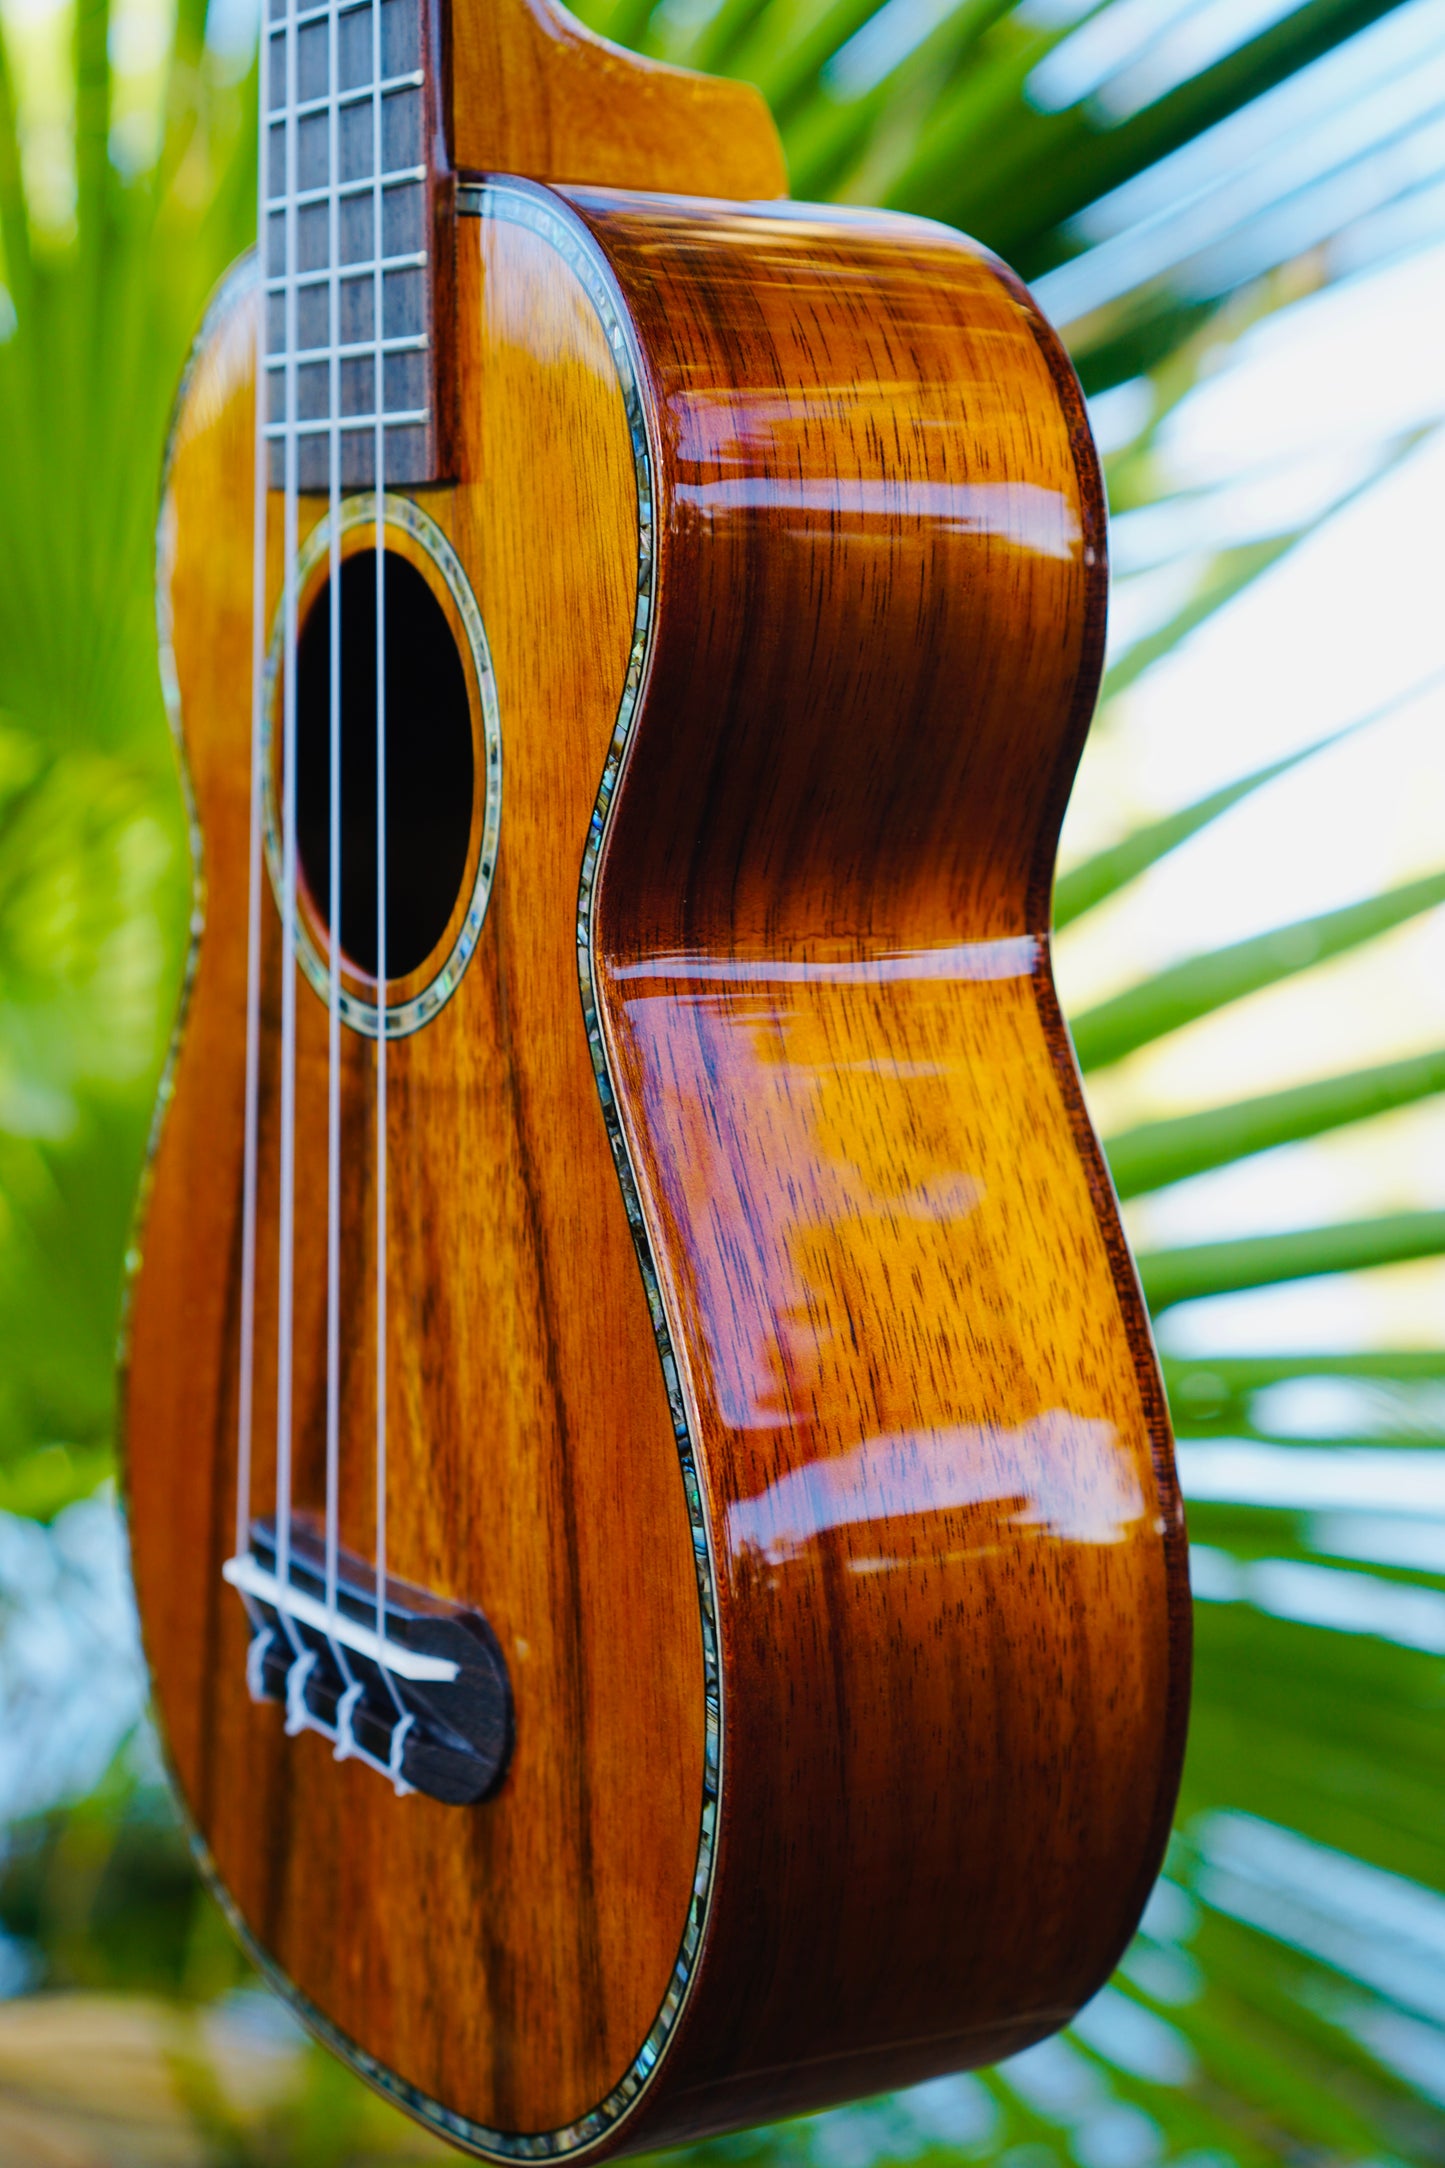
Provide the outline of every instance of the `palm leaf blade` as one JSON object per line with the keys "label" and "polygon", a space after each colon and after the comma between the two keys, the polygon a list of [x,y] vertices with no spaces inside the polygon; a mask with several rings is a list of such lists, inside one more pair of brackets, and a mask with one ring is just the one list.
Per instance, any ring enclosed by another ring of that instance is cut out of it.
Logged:
{"label": "palm leaf blade", "polygon": [[1073,1022],[1074,1046],[1083,1069],[1106,1066],[1197,1019],[1364,943],[1445,901],[1445,873],[1437,873],[1347,906],[1286,925],[1179,964],[1085,1012]]}
{"label": "palm leaf blade", "polygon": [[1140,1253],[1136,1261],[1147,1300],[1155,1315],[1182,1301],[1296,1279],[1445,1255],[1445,1211],[1415,1211],[1334,1225]]}
{"label": "palm leaf blade", "polygon": [[1203,829],[1255,793],[1316,754],[1337,743],[1362,725],[1357,724],[1319,739],[1224,786],[1176,812],[1133,831],[1129,836],[1073,867],[1059,878],[1054,893],[1054,924],[1060,929],[1118,892]]}
{"label": "palm leaf blade", "polygon": [[1413,1103],[1445,1089],[1445,1047],[1421,1055],[1173,1119],[1142,1124],[1103,1140],[1119,1196],[1135,1196],[1225,1165],[1264,1150],[1314,1136]]}

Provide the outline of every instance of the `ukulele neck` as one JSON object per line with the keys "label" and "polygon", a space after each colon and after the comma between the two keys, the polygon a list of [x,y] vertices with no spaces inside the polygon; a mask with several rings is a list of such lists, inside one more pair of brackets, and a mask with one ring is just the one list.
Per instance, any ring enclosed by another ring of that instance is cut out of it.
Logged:
{"label": "ukulele neck", "polygon": [[439,372],[451,231],[451,189],[445,149],[438,0],[268,0],[260,220],[266,237],[266,428],[270,486],[306,491],[375,486],[416,486],[444,478],[449,450]]}

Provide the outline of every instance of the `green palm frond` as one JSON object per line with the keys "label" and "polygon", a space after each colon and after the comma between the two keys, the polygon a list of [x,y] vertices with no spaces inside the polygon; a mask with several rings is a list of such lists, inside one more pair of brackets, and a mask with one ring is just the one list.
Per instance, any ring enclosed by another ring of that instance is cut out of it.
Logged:
{"label": "green palm frond", "polygon": [[1445,1092],[1445,1047],[1432,1052],[1182,1116],[1142,1124],[1105,1140],[1105,1149],[1120,1198],[1144,1194],[1281,1145],[1299,1142]]}
{"label": "green palm frond", "polygon": [[[1163,1366],[1176,1424],[1181,1435],[1256,1434],[1252,1413],[1255,1397],[1274,1387],[1318,1380],[1340,1381],[1363,1388],[1364,1404],[1373,1412],[1365,1434],[1378,1430],[1410,1432],[1415,1395],[1445,1380],[1445,1348],[1403,1348],[1344,1351],[1295,1350],[1256,1355],[1214,1354],[1190,1359],[1164,1355]],[[1426,1415],[1419,1433],[1427,1442],[1439,1439],[1439,1420]]]}
{"label": "green palm frond", "polygon": [[1311,916],[1177,964],[1072,1019],[1078,1061],[1086,1071],[1116,1062],[1189,1023],[1357,947],[1445,902],[1444,870],[1339,909]]}
{"label": "green palm frond", "polygon": [[0,1371],[0,1501],[32,1501],[50,1512],[103,1475],[113,1420],[113,1350],[123,1251],[153,1090],[177,983],[189,900],[189,856],[161,705],[155,648],[152,570],[160,448],[179,369],[210,283],[253,230],[252,188],[234,148],[249,125],[245,91],[220,79],[203,54],[204,8],[182,0],[170,55],[165,154],[151,172],[124,176],[110,156],[112,88],[107,7],[85,0],[75,15],[74,230],[49,226],[24,182],[13,41],[0,40],[0,277],[15,329],[0,344],[0,408],[6,451],[0,530]]}
{"label": "green palm frond", "polygon": [[1445,1254],[1445,1211],[1422,1211],[1165,1250],[1139,1252],[1137,1263],[1146,1298],[1155,1317],[1176,1303],[1330,1273],[1353,1271]]}
{"label": "green palm frond", "polygon": [[[1118,892],[1220,817],[1301,762],[1335,744],[1361,725],[1353,724],[1235,780],[1180,810],[1134,829],[1127,837],[1068,870],[1056,883],[1053,921],[1059,930]],[[1169,641],[1172,647],[1184,633],[1181,626]]]}

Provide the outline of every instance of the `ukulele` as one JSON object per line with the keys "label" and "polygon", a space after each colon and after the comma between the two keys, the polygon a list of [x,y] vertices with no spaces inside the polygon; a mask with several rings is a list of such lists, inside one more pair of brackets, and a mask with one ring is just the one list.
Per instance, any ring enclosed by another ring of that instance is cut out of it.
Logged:
{"label": "ukulele", "polygon": [[203,1869],[254,1960],[326,2043],[435,2132],[500,2163],[661,2146],[1005,2057],[1067,2022],[1118,1961],[1157,1871],[1176,1793],[1187,1706],[1189,1621],[1183,1527],[1165,1407],[1142,1302],[1050,979],[1049,908],[1057,834],[1100,676],[1106,598],[1105,499],[1076,378],[1024,287],[982,247],[917,218],[788,202],[777,136],[756,93],[635,59],[532,0],[267,0],[260,113],[261,243],[214,297],[177,399],[158,536],[160,647],[196,836],[196,937],[150,1165],[126,1326],[126,1481],[136,1583],[165,1747]]}

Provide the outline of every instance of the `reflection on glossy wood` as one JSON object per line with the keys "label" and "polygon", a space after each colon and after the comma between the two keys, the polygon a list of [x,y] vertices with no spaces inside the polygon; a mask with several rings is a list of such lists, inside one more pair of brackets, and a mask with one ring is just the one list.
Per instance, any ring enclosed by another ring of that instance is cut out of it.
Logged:
{"label": "reflection on glossy wood", "polygon": [[599,38],[552,0],[474,0],[451,13],[454,163],[462,170],[524,173],[540,181],[595,182],[641,190],[669,190],[743,199],[786,195],[786,171],[778,135],[765,101],[751,85],[711,78],[636,55]]}
{"label": "reflection on glossy wood", "polygon": [[[277,1710],[246,1699],[244,1614],[219,1572],[233,1540],[245,955],[249,600],[250,306],[238,298],[217,322],[183,404],[171,477],[167,593],[206,857],[207,927],[144,1237],[146,1268],[135,1298],[128,1425],[135,1561],[161,1712],[183,1793],[240,1913],[298,1990],[371,2055],[475,2122],[507,2129],[554,2128],[591,2109],[628,2065],[662,2001],[692,1892],[699,1826],[703,1711],[696,1580],[667,1403],[579,1016],[575,936],[577,866],[617,705],[632,626],[637,534],[631,451],[615,373],[599,325],[551,250],[513,228],[469,223],[460,257],[468,394],[460,486],[425,500],[467,563],[493,653],[505,744],[501,860],[480,948],[438,1022],[389,1048],[390,1560],[396,1574],[482,1609],[503,1643],[517,1704],[516,1758],[498,1801],[475,1815],[391,1791],[313,1736],[284,1740]],[[344,1032],[343,1541],[363,1558],[373,1550],[373,1042]],[[298,992],[297,1497],[314,1510],[324,1501],[325,1011],[304,983]],[[266,1507],[274,1480],[278,921],[268,909],[255,1497]]]}
{"label": "reflection on glossy wood", "polygon": [[712,1937],[660,2121],[668,2138],[1002,2056],[1065,2020],[1111,1970],[1151,1885],[1174,1801],[1187,1693],[1188,1620],[1178,1493],[1145,1320],[1051,988],[1046,919],[1057,828],[1098,680],[1105,579],[1101,490],[1071,371],[1020,287],[956,235],[853,214],[682,211],[583,199],[635,314],[663,448],[660,597],[648,690],[613,817],[598,905],[598,953],[619,1090],[691,1390],[719,1564],[726,1721],[722,1843]]}
{"label": "reflection on glossy wood", "polygon": [[[162,581],[206,851],[207,928],[151,1200],[133,1322],[128,1414],[137,1575],[158,1696],[182,1791],[251,1935],[366,2065],[435,2125],[493,2155],[658,2144],[1002,2056],[1064,2021],[1113,1966],[1156,1872],[1177,1783],[1187,1696],[1188,1618],[1179,1501],[1147,1326],[1048,976],[1047,907],[1058,824],[1098,681],[1105,581],[1101,488],[1070,369],[1020,287],[960,236],[885,215],[502,187],[463,192],[458,232],[459,483],[425,499],[467,566],[494,656],[506,771],[497,884],[476,957],[442,1017],[390,1051],[391,1542],[397,1573],[484,1610],[503,1644],[517,1701],[517,1756],[497,1800],[475,1812],[404,1800],[246,1700],[243,1617],[222,1583],[234,1469],[244,986],[251,383],[249,302],[238,291],[214,319],[180,409]],[[578,991],[578,878],[624,684],[640,579],[650,631],[646,674],[590,895],[584,958],[706,1512],[707,1556],[697,1560],[662,1367],[597,1090]],[[371,1043],[346,1034],[344,1542],[371,1547]],[[302,989],[297,1289],[299,1497],[314,1509],[322,1482],[325,1017]],[[267,909],[259,1407],[274,1405],[277,922]],[[704,1616],[715,1605],[721,1656],[721,1802],[714,1855],[704,1803]],[[651,592],[617,353],[636,357],[657,575]]]}

